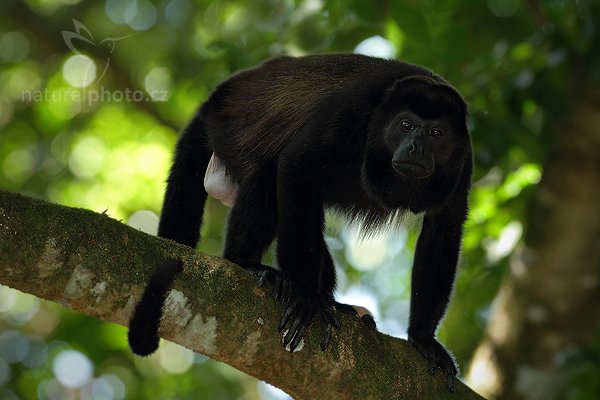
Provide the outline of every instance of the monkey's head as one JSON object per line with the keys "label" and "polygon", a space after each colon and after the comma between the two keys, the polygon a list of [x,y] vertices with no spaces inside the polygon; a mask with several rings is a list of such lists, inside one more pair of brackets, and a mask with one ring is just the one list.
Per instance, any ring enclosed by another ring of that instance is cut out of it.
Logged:
{"label": "monkey's head", "polygon": [[470,155],[470,142],[466,126],[466,104],[458,92],[448,84],[435,76],[411,76],[394,82],[386,91],[384,99],[376,109],[371,120],[365,164],[366,179],[373,186],[381,187],[385,186],[390,198],[397,197],[394,189],[404,190],[404,183],[427,185],[433,183],[438,186],[444,181],[453,186],[457,181],[466,160]]}

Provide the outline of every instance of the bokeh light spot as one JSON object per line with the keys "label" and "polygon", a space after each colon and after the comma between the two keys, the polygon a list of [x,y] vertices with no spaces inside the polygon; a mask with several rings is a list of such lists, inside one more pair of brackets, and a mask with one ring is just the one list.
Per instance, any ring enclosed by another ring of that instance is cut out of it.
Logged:
{"label": "bokeh light spot", "polygon": [[27,38],[20,31],[12,31],[0,36],[0,62],[7,63],[15,63],[20,61],[28,55],[30,47]]}
{"label": "bokeh light spot", "polygon": [[13,182],[20,183],[25,181],[33,174],[34,164],[34,159],[31,153],[25,150],[18,150],[9,154],[5,159],[2,168],[4,175]]}
{"label": "bokeh light spot", "polygon": [[159,218],[154,212],[147,210],[141,210],[133,213],[128,221],[128,225],[136,229],[140,230],[144,232],[155,236],[158,230]]}
{"label": "bokeh light spot", "polygon": [[81,88],[82,87],[86,87],[94,81],[96,77],[96,65],[92,59],[84,55],[76,55],[69,57],[63,66],[63,77],[66,82],[73,87]]}
{"label": "bokeh light spot", "polygon": [[367,238],[363,238],[359,229],[352,228],[348,235],[346,254],[350,262],[358,269],[365,271],[375,270],[383,261],[386,257],[388,247],[387,243],[389,235],[382,233],[376,234]]}
{"label": "bokeh light spot", "polygon": [[95,136],[87,136],[80,140],[75,146],[69,158],[69,168],[79,179],[89,179],[94,178],[99,171],[103,168],[106,154],[107,151],[105,143],[99,138]]}
{"label": "bokeh light spot", "polygon": [[74,350],[66,350],[62,352],[54,359],[52,367],[55,375],[59,382],[70,388],[79,388],[84,386],[91,380],[93,372],[92,364],[88,358],[83,354]]}
{"label": "bokeh light spot", "polygon": [[184,374],[193,364],[193,353],[192,351],[172,342],[165,342],[159,349],[159,356],[160,364],[164,370],[172,374]]}
{"label": "bokeh light spot", "polygon": [[126,8],[124,13],[126,21],[130,27],[136,30],[141,31],[149,29],[155,24],[157,17],[157,10],[153,4],[146,0],[139,0],[135,1],[131,1]]}
{"label": "bokeh light spot", "polygon": [[153,69],[146,75],[145,80],[145,90],[149,93],[153,100],[158,101],[164,101],[168,99],[168,93],[171,87],[171,80],[169,72],[166,68],[158,67]]}
{"label": "bokeh light spot", "polygon": [[10,366],[8,364],[4,359],[0,357],[0,387],[4,385],[10,381],[11,375],[12,375]]}
{"label": "bokeh light spot", "polygon": [[493,14],[498,17],[507,17],[511,16],[516,13],[519,8],[519,0],[488,0],[487,3],[488,7]]}
{"label": "bokeh light spot", "polygon": [[397,52],[396,48],[393,43],[386,39],[380,36],[374,36],[364,40],[357,45],[354,50],[355,53],[360,54],[377,57],[386,58],[394,58]]}

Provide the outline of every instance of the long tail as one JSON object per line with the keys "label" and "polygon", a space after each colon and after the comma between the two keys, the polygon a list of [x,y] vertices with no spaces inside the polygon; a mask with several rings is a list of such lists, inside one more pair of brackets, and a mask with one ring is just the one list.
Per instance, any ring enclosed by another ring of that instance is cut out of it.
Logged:
{"label": "long tail", "polygon": [[[206,131],[200,118],[200,112],[190,123],[178,141],[173,164],[169,176],[159,225],[158,236],[195,248],[200,238],[200,230],[205,202],[207,197],[203,182],[204,176],[212,153],[207,144]],[[168,289],[176,277],[183,270],[183,262],[171,259],[158,265],[150,279],[130,321],[128,339],[132,351],[139,355],[149,355],[157,349],[159,341],[158,330],[163,306]]]}
{"label": "long tail", "polygon": [[137,305],[134,312],[129,325],[128,339],[131,350],[136,354],[143,356],[151,355],[158,348],[159,342],[158,330],[162,311],[162,307],[166,298],[167,291],[176,277],[183,269],[183,261],[171,259],[164,262],[159,265],[152,275],[145,289],[141,299]]}

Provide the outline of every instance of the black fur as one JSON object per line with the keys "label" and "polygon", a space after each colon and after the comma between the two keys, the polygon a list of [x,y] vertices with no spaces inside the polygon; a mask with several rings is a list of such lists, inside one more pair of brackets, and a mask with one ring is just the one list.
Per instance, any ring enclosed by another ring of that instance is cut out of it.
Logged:
{"label": "black fur", "polygon": [[[431,369],[442,368],[451,383],[457,371],[452,358],[433,336],[443,316],[451,294],[466,213],[472,163],[470,140],[466,127],[466,104],[460,95],[444,79],[421,67],[402,62],[349,54],[302,56],[301,58],[280,57],[233,76],[217,87],[180,138],[169,178],[158,235],[195,247],[199,238],[203,205],[207,195],[201,183],[212,152],[223,161],[231,178],[238,186],[237,199],[229,217],[224,257],[244,267],[262,271],[263,279],[269,275],[285,293],[277,298],[288,300],[281,326],[289,328],[283,343],[296,347],[313,317],[318,316],[323,323],[326,348],[332,328],[338,325],[334,312],[335,269],[323,238],[324,210],[330,209],[361,221],[366,230],[379,228],[404,212],[424,213],[424,222],[417,246],[413,269],[409,340],[430,361]],[[279,273],[261,265],[262,254],[276,237]],[[159,314],[148,312],[148,318]]]}
{"label": "black fur", "polygon": [[175,278],[183,269],[183,262],[176,260],[167,260],[159,265],[153,274],[144,291],[141,301],[137,304],[130,323],[130,329],[128,333],[129,343],[132,350],[136,354],[144,356],[152,354],[158,347],[159,342],[158,331],[159,323],[161,316],[162,306],[165,300],[167,291],[169,287]]}

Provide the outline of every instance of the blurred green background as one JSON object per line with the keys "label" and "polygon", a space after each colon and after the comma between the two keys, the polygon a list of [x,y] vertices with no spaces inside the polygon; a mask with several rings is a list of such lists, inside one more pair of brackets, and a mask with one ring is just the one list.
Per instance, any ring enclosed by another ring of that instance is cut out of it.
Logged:
{"label": "blurred green background", "polygon": [[[3,0],[0,18],[0,188],[55,202],[102,212],[151,233],[155,231],[172,150],[180,130],[213,88],[230,74],[281,53],[294,55],[336,51],[355,52],[397,58],[429,67],[452,82],[468,100],[476,166],[470,213],[453,302],[438,337],[452,350],[465,373],[487,325],[491,307],[514,248],[520,244],[527,221],[527,205],[543,172],[542,166],[554,139],[556,121],[569,119],[569,106],[578,95],[571,90],[574,75],[581,85],[597,85],[600,79],[598,48],[598,5],[597,1],[433,0],[376,1],[268,0],[261,1],[149,0]],[[287,396],[229,367],[164,341],[158,353],[147,359],[134,358],[126,346],[126,328],[101,322],[0,286],[0,399],[273,399]],[[410,267],[415,239],[414,231],[381,234],[361,243],[354,228],[332,218],[327,240],[339,268],[339,300],[368,306],[376,315],[380,330],[404,338],[408,309]],[[599,339],[574,362],[558,398],[596,399],[600,389],[593,381],[599,376]],[[207,207],[201,250],[219,255],[227,209],[211,199]]]}

